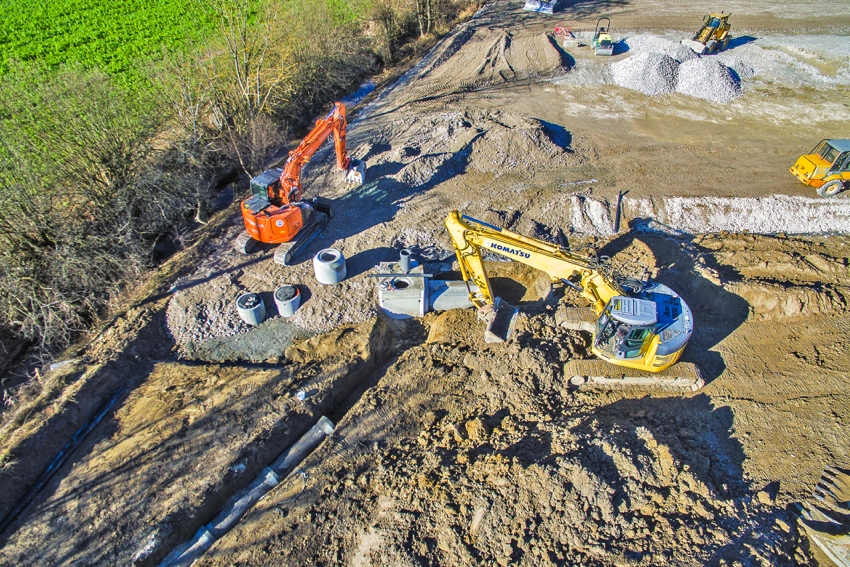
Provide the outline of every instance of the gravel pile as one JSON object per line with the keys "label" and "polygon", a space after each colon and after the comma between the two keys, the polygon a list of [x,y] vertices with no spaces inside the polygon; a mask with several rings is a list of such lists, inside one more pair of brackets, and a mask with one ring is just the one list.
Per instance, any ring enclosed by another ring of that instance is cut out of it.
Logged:
{"label": "gravel pile", "polygon": [[755,68],[740,56],[726,51],[711,57],[715,59],[728,67],[737,74],[740,79],[750,79],[754,77],[756,73]]}
{"label": "gravel pile", "polygon": [[624,39],[623,42],[628,46],[629,50],[638,53],[660,53],[668,55],[680,63],[690,60],[698,58],[698,56],[693,50],[688,47],[676,42],[649,34],[637,36]]}
{"label": "gravel pile", "polygon": [[612,76],[615,84],[653,96],[670,93],[676,90],[678,67],[678,62],[670,56],[662,53],[650,52],[642,52],[611,65]]}
{"label": "gravel pile", "polygon": [[742,90],[739,80],[735,77],[727,66],[713,58],[700,58],[684,62],[679,66],[678,79],[675,90],[680,93],[716,102],[728,102],[742,94]]}
{"label": "gravel pile", "polygon": [[677,45],[670,41],[652,36],[639,36],[626,41],[641,40],[636,43],[643,51],[611,65],[612,78],[615,84],[653,96],[676,92],[716,102],[728,102],[742,94],[739,76],[715,57],[699,57],[689,49],[679,45],[692,54],[681,62],[673,55],[660,51],[647,51],[651,49],[674,51]]}

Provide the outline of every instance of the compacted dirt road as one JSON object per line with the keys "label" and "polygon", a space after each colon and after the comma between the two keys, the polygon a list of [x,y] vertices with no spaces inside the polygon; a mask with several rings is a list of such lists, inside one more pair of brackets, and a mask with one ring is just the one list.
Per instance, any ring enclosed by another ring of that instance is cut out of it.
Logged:
{"label": "compacted dirt road", "polygon": [[[496,0],[448,36],[399,82],[357,109],[348,134],[353,155],[369,163],[365,185],[346,187],[327,149],[315,156],[305,176],[305,193],[332,199],[335,214],[325,232],[292,267],[276,266],[269,247],[245,258],[230,248],[242,225],[235,206],[218,216],[191,247],[171,260],[132,307],[72,354],[73,362],[41,375],[42,397],[12,410],[2,429],[0,518],[14,509],[50,463],[114,394],[118,401],[0,536],[0,565],[155,565],[188,539],[324,414],[336,424],[335,431],[202,556],[197,565],[762,565],[829,564],[798,528],[793,504],[808,498],[824,466],[850,467],[850,386],[847,381],[850,203],[845,193],[826,201],[794,179],[787,168],[822,138],[850,137],[850,7],[836,3],[726,3],[733,27],[729,51],[692,62],[676,45],[697,28],[707,7],[694,2],[572,2],[553,17],[522,12],[522,1]],[[372,268],[409,247],[420,262],[453,261],[443,221],[451,209],[523,234],[552,241],[560,227],[574,244],[592,244],[624,269],[637,262],[687,300],[695,315],[695,333],[682,359],[699,365],[708,384],[696,393],[573,391],[564,379],[563,363],[588,356],[588,337],[560,326],[566,306],[581,304],[573,294],[520,265],[492,264],[496,292],[522,307],[516,334],[507,344],[485,344],[473,309],[431,313],[420,319],[392,320],[380,314]],[[599,16],[610,16],[617,47],[613,58],[594,57],[587,46],[563,45],[554,24],[568,21],[584,44]],[[328,246],[347,256],[348,279],[332,287],[316,283],[308,256]],[[264,294],[270,319],[250,329],[236,316],[235,298],[248,290]],[[283,282],[300,286],[304,304],[290,320],[276,316],[270,293]],[[671,92],[656,97],[618,84],[627,70],[630,80],[668,81]],[[619,232],[615,231],[617,196],[622,196]],[[683,79],[700,88],[674,92]],[[637,66],[663,58],[667,67]]]}

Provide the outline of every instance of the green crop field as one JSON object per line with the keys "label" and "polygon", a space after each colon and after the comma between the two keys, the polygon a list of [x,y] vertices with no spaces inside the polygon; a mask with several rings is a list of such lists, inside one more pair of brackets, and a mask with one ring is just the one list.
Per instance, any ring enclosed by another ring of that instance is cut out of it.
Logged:
{"label": "green crop field", "polygon": [[205,35],[212,27],[212,22],[195,2],[188,0],[46,0],[24,1],[0,0],[0,74],[7,72],[10,60],[41,61],[52,67],[62,63],[80,63],[86,66],[96,66],[129,84],[135,83],[139,76],[135,71],[139,64],[156,57],[162,50],[178,48],[191,38]]}

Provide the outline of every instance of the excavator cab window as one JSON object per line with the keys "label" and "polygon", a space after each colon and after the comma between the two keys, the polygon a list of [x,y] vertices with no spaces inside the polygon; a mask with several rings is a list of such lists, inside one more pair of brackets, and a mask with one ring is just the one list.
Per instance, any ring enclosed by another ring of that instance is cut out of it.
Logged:
{"label": "excavator cab window", "polygon": [[267,187],[260,183],[258,183],[252,180],[251,185],[251,192],[254,197],[268,201],[270,200],[269,192]]}
{"label": "excavator cab window", "polygon": [[830,168],[830,172],[836,172],[850,169],[850,152],[845,152],[836,159],[831,169]]}
{"label": "excavator cab window", "polygon": [[653,327],[633,325],[621,321],[611,315],[608,306],[598,322],[596,329],[596,346],[606,352],[619,358],[635,358],[640,356],[645,342],[652,337]]}
{"label": "excavator cab window", "polygon": [[821,146],[817,148],[816,153],[819,157],[831,165],[834,162],[839,153],[839,152],[828,143],[824,142]]}
{"label": "excavator cab window", "polygon": [[720,27],[721,23],[720,19],[715,17],[711,17],[707,25],[712,28],[716,28]]}

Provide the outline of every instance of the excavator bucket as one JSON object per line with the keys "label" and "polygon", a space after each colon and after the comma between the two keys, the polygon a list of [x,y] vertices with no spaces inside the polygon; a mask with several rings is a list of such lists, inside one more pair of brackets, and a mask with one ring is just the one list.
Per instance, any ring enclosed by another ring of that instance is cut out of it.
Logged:
{"label": "excavator bucket", "polygon": [[799,521],[813,543],[818,547],[839,567],[850,567],[850,473],[827,465],[813,493],[813,498],[801,505]]}
{"label": "excavator bucket", "polygon": [[526,0],[524,7],[524,11],[529,11],[549,14],[553,14],[556,9],[557,9],[559,2],[558,0],[546,1],[548,0]]}
{"label": "excavator bucket", "polygon": [[346,171],[345,179],[347,183],[362,184],[365,182],[366,170],[366,162],[363,160],[356,160],[352,159],[349,166]]}
{"label": "excavator bucket", "polygon": [[484,336],[485,342],[489,343],[504,342],[512,335],[515,326],[518,313],[518,308],[504,301],[497,297],[493,306],[485,306],[479,313],[479,317],[485,320],[487,323]]}

